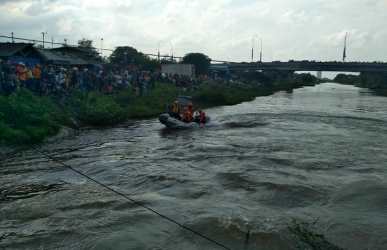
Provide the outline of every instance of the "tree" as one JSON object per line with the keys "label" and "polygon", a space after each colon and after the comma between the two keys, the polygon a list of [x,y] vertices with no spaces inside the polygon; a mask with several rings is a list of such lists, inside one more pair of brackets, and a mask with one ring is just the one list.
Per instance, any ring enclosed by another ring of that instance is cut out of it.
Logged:
{"label": "tree", "polygon": [[93,41],[91,40],[90,40],[83,38],[83,39],[78,41],[78,47],[92,49],[94,49],[92,45],[93,45]]}
{"label": "tree", "polygon": [[345,84],[354,84],[362,82],[360,76],[356,75],[344,74],[338,74],[334,79],[333,81],[338,83]]}
{"label": "tree", "polygon": [[114,64],[123,65],[134,64],[144,69],[145,70],[153,70],[159,68],[160,65],[158,61],[154,59],[152,59],[142,53],[138,51],[134,48],[129,46],[120,46],[122,47],[117,47],[110,56],[109,58],[110,62]]}
{"label": "tree", "polygon": [[186,54],[183,58],[182,63],[188,64],[192,64],[195,66],[196,74],[197,75],[203,75],[208,74],[209,68],[211,64],[211,60],[207,55],[200,53],[188,53],[190,54]]}
{"label": "tree", "polygon": [[120,46],[122,47],[117,47],[110,56],[110,62],[114,64],[121,64],[121,65],[133,63],[138,64],[143,62],[143,55],[134,48],[133,47],[125,46]]}
{"label": "tree", "polygon": [[93,42],[94,41],[83,38],[83,39],[78,41],[78,48],[79,48],[83,51],[84,51],[88,53],[90,57],[95,58],[99,60],[102,60],[102,57],[101,57],[96,49],[96,48],[93,47]]}

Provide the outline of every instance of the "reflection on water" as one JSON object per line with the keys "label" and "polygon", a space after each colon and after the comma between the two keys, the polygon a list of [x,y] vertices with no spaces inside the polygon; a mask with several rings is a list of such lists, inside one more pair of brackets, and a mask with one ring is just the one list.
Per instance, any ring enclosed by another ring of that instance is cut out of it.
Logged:
{"label": "reflection on water", "polygon": [[[329,241],[347,249],[384,249],[387,244],[387,185],[386,181],[387,143],[387,99],[358,88],[330,83],[296,90],[292,93],[283,92],[231,107],[219,107],[207,111],[214,119],[213,125],[205,129],[178,131],[164,129],[156,119],[129,123],[124,126],[102,130],[87,130],[60,143],[47,144],[42,148],[47,152],[117,190],[128,194],[163,213],[235,249],[243,249],[247,231],[251,230],[248,249],[289,249],[294,243],[286,228],[292,218],[312,220],[319,218],[318,225]],[[130,204],[68,170],[49,161],[34,151],[29,151],[3,162],[0,169],[1,199],[0,247],[11,249],[214,249],[213,245],[195,236],[136,206]],[[27,195],[19,192],[23,189],[31,190]]]}

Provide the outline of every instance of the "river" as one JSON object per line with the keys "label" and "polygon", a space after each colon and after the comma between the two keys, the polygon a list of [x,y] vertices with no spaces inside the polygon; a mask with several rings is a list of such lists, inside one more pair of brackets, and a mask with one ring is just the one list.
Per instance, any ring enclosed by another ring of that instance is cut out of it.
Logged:
{"label": "river", "polygon": [[[109,129],[84,129],[78,134],[57,143],[46,143],[40,149],[107,185],[136,199],[164,214],[234,249],[295,249],[287,228],[293,219],[316,223],[315,227],[333,244],[346,249],[387,249],[387,98],[375,95],[365,89],[331,83],[325,83],[317,86],[298,89],[293,92],[281,92],[234,106],[220,107],[206,110],[214,122],[208,128],[182,131],[168,131],[155,119],[131,122]],[[29,150],[1,162],[0,171],[0,189],[4,198],[0,203],[0,248],[14,249],[222,249],[125,200],[56,163],[49,160],[34,150]],[[246,233],[250,230],[249,242],[245,244]],[[33,190],[26,194],[17,190]]]}

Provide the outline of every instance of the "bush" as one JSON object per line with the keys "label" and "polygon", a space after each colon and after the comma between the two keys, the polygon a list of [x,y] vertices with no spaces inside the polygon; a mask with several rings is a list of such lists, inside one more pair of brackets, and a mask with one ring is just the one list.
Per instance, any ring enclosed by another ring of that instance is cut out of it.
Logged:
{"label": "bush", "polygon": [[357,84],[361,82],[360,77],[359,75],[352,75],[342,74],[338,74],[333,81],[339,83],[344,84],[348,84],[353,85]]}
{"label": "bush", "polygon": [[0,144],[20,144],[41,142],[46,137],[56,134],[63,125],[73,125],[72,121],[74,117],[84,125],[99,126],[105,126],[114,125],[129,118],[146,118],[158,115],[166,111],[166,105],[170,104],[180,95],[192,95],[195,106],[203,108],[221,105],[232,105],[252,100],[257,96],[272,94],[275,87],[258,87],[249,85],[231,86],[205,84],[193,91],[184,91],[171,84],[156,83],[154,88],[146,95],[137,98],[131,89],[124,90],[112,95],[107,95],[97,92],[84,93],[75,91],[61,103],[50,98],[37,96],[26,90],[21,90],[9,96],[0,96]]}
{"label": "bush", "polygon": [[254,97],[258,95],[258,89],[253,88],[233,87],[215,86],[208,85],[201,87],[197,92],[193,93],[193,97],[194,101],[200,105],[206,106],[206,107],[218,105],[234,105],[238,103],[246,101],[250,101],[254,99]]}
{"label": "bush", "polygon": [[108,96],[97,92],[83,93],[78,93],[73,94],[70,100],[69,105],[70,110],[74,113],[77,119],[82,123],[86,125],[99,126],[106,126],[115,124],[123,121],[126,117],[124,109],[115,101],[113,96]]}
{"label": "bush", "polygon": [[64,116],[56,104],[48,98],[37,97],[27,90],[20,90],[9,96],[0,96],[0,144],[6,144],[10,143],[15,144],[36,143],[42,141],[45,137],[56,134],[60,127],[60,123],[64,121]]}
{"label": "bush", "polygon": [[126,107],[128,111],[128,116],[131,118],[145,118],[157,115],[166,111],[166,106],[174,101],[179,94],[178,88],[174,85],[168,84],[157,83],[152,91],[147,95],[143,97],[138,97],[134,98],[128,103]]}

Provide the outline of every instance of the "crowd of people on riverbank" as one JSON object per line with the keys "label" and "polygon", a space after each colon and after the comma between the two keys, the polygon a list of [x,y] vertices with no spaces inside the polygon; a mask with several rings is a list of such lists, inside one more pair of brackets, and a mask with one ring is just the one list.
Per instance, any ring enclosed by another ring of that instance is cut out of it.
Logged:
{"label": "crowd of people on riverbank", "polygon": [[135,66],[121,67],[116,67],[112,65],[85,67],[69,67],[50,65],[41,65],[37,64],[29,67],[22,63],[11,65],[0,61],[0,94],[9,94],[21,88],[26,88],[39,95],[63,95],[75,89],[85,92],[90,91],[98,91],[109,94],[123,89],[132,88],[136,95],[141,96],[146,95],[155,85],[156,81],[173,84],[177,86],[187,88],[191,87],[197,83],[194,79],[189,77],[176,75],[167,75],[160,72],[153,72],[141,70]]}

